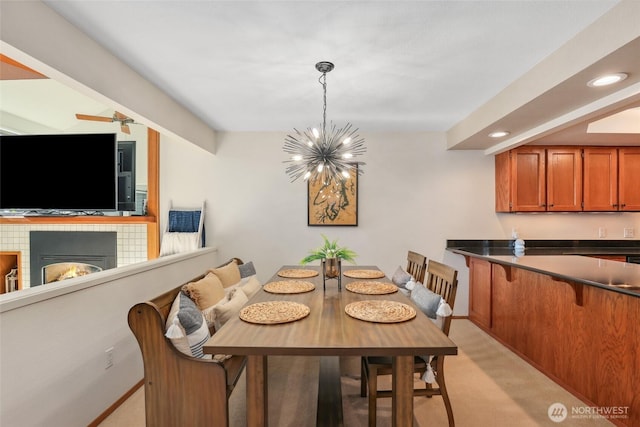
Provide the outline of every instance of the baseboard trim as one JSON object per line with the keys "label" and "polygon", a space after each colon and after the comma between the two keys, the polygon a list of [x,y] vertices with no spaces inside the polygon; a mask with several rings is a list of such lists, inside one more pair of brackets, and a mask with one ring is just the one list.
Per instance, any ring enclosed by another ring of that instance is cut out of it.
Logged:
{"label": "baseboard trim", "polygon": [[142,379],[137,383],[129,390],[114,403],[101,414],[93,421],[87,427],[97,427],[101,423],[119,407],[123,403],[135,393],[144,383],[144,379]]}

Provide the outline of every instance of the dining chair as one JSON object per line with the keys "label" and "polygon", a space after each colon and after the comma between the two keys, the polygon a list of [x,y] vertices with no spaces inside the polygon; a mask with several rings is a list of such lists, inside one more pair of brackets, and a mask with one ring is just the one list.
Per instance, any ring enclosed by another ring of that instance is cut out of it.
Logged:
{"label": "dining chair", "polygon": [[408,251],[407,258],[407,265],[406,270],[410,275],[414,277],[415,281],[423,284],[425,275],[427,263],[427,257],[421,254],[412,251]]}
{"label": "dining chair", "polygon": [[[378,376],[392,374],[392,361],[391,357],[367,356],[362,358],[361,377],[361,396],[365,397],[368,391],[369,419],[369,427],[375,427],[376,420],[377,398],[392,397],[392,390],[377,390]],[[427,370],[427,363],[429,363],[435,377],[435,383],[424,382],[424,387],[414,388],[414,396],[424,396],[431,397],[435,395],[441,395],[444,402],[450,427],[455,427],[454,419],[450,400],[446,389],[444,373],[444,356],[435,356],[428,362],[422,357],[416,356],[414,362],[414,373],[418,373],[421,379]],[[434,293],[440,295],[445,302],[453,309],[457,290],[457,270],[449,266],[429,259],[426,270],[427,278],[423,285]],[[439,317],[441,330],[448,336],[451,322],[451,316]]]}

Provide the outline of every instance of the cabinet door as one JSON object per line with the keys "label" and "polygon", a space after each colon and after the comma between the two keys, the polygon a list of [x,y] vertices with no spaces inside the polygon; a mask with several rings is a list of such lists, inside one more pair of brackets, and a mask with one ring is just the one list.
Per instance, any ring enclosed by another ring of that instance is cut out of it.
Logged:
{"label": "cabinet door", "polygon": [[511,151],[511,181],[512,211],[518,212],[529,211],[546,211],[545,174],[545,149],[537,147],[521,147]]}
{"label": "cabinet door", "polygon": [[583,167],[583,211],[618,211],[618,156],[616,148],[598,147],[584,148]]}
{"label": "cabinet door", "polygon": [[580,148],[570,148],[572,147],[547,148],[547,211],[578,211],[582,210],[582,151]]}
{"label": "cabinet door", "polygon": [[619,201],[620,205],[619,209],[623,211],[640,211],[640,147],[629,147],[618,149],[619,161]]}
{"label": "cabinet door", "polygon": [[511,172],[510,163],[511,153],[508,151],[495,155],[495,212],[512,212],[511,182]]}
{"label": "cabinet door", "polygon": [[490,262],[473,257],[469,259],[469,318],[478,325],[487,329],[491,329],[492,317],[491,318],[492,280],[491,266]]}

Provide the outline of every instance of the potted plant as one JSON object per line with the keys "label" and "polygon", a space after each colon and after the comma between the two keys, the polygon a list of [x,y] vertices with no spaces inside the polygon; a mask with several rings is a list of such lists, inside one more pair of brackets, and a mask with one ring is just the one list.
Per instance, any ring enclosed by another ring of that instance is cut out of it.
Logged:
{"label": "potted plant", "polygon": [[300,261],[300,264],[307,264],[316,260],[321,260],[325,268],[324,275],[329,278],[334,278],[339,276],[340,267],[340,260],[344,260],[348,262],[355,263],[355,257],[358,255],[353,251],[345,247],[338,246],[337,240],[330,241],[325,235],[321,235],[324,241],[324,245],[310,251],[308,255]]}

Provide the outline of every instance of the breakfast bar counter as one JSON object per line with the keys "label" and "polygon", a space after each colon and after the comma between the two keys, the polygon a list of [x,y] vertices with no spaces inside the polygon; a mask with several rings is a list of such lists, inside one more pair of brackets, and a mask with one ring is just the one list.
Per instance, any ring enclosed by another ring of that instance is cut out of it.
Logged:
{"label": "breakfast bar counter", "polygon": [[[612,423],[622,426],[640,426],[640,310],[640,264],[604,259],[608,256],[630,255],[638,251],[637,241],[630,242],[623,248],[577,248],[589,256],[577,255],[573,248],[552,247],[548,250],[539,246],[517,251],[510,245],[452,245],[450,240],[447,251],[464,256],[469,270],[469,319],[486,332],[585,402],[585,406],[606,413],[614,408],[617,416],[608,417]],[[568,416],[572,417],[572,408],[568,408]]]}

